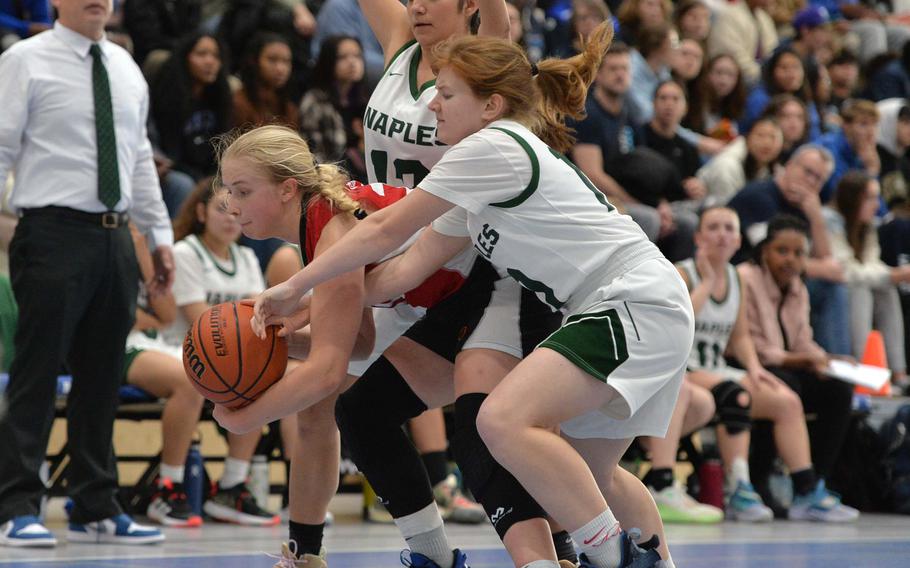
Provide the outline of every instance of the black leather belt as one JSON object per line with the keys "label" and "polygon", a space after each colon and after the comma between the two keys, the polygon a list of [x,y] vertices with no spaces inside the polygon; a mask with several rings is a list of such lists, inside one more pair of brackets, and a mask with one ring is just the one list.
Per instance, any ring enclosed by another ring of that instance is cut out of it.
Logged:
{"label": "black leather belt", "polygon": [[124,226],[128,223],[129,217],[128,213],[115,212],[93,213],[87,212],[65,207],[53,206],[41,207],[43,208],[23,209],[21,212],[22,217],[36,217],[41,216],[62,218],[63,219],[71,219],[99,226],[108,229],[115,229]]}

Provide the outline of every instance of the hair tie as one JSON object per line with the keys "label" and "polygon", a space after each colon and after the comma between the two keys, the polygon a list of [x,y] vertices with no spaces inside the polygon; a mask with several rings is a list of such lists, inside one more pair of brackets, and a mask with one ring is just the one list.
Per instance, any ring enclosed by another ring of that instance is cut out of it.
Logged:
{"label": "hair tie", "polygon": [[531,63],[530,65],[531,75],[532,77],[536,77],[539,73],[539,71],[538,67],[536,63]]}

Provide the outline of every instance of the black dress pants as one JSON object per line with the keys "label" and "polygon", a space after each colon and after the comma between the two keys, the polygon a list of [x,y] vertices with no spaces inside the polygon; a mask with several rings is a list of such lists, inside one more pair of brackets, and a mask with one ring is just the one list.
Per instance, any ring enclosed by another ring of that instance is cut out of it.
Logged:
{"label": "black dress pants", "polygon": [[37,515],[44,488],[38,473],[45,456],[54,414],[57,375],[65,362],[73,376],[73,385],[67,400],[67,436],[71,461],[68,468],[67,489],[74,503],[70,521],[84,523],[112,516],[122,512],[116,500],[117,482],[116,464],[112,449],[112,433],[123,369],[125,340],[134,322],[139,273],[129,227],[105,228],[99,223],[40,210],[41,214],[27,215],[21,218],[10,246],[11,282],[20,314],[15,339],[16,354],[11,366],[8,392],[9,412],[0,425],[0,523],[21,515]]}

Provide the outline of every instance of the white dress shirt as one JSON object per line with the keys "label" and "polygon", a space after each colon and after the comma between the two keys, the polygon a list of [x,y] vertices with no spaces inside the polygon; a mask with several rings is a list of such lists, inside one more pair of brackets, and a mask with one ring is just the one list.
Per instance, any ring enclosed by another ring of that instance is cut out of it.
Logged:
{"label": "white dress shirt", "polygon": [[[107,210],[98,197],[97,151],[92,76],[93,60],[89,53],[92,40],[56,22],[53,29],[16,44],[0,56],[0,182],[5,181],[9,171],[15,169],[15,181],[10,203],[14,211],[53,205],[96,213]],[[118,157],[121,197],[114,210],[127,211],[142,232],[149,234],[155,247],[174,243],[171,224],[163,201],[146,129],[149,100],[147,84],[128,52],[103,38],[99,43],[110,83]]]}

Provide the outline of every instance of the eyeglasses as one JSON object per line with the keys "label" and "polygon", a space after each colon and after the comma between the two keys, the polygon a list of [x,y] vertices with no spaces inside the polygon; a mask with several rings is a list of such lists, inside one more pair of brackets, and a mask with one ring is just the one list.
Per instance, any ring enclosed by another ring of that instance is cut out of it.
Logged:
{"label": "eyeglasses", "polygon": [[795,163],[800,167],[806,176],[815,183],[821,184],[826,180],[825,175],[814,170],[806,166],[800,162]]}

